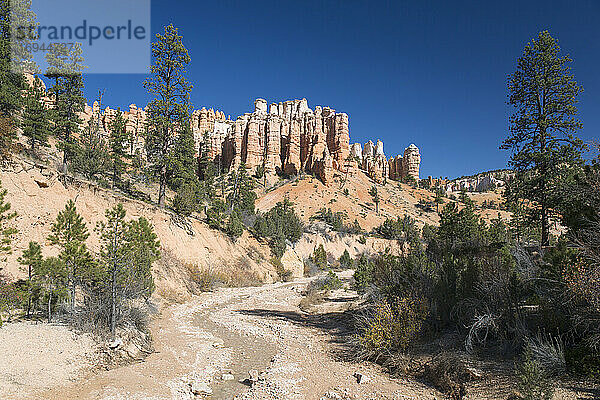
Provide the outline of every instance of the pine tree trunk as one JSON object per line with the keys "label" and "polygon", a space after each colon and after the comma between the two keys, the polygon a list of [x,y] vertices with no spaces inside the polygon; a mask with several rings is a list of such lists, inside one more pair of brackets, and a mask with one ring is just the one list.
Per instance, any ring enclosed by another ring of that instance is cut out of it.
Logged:
{"label": "pine tree trunk", "polygon": [[28,293],[27,308],[27,312],[26,314],[28,318],[30,315],[31,310],[31,306],[32,286],[31,288],[32,280],[32,267],[30,264],[28,267]]}
{"label": "pine tree trunk", "polygon": [[115,338],[116,324],[116,267],[112,274],[111,301],[111,334],[113,339]]}
{"label": "pine tree trunk", "polygon": [[161,170],[160,180],[159,187],[159,197],[158,201],[159,205],[164,207],[165,203],[166,180],[166,167],[164,164]]}
{"label": "pine tree trunk", "polygon": [[73,312],[75,307],[75,296],[76,292],[75,277],[75,269],[73,265],[71,270],[70,285],[70,304],[71,312]]}
{"label": "pine tree trunk", "polygon": [[549,246],[549,229],[548,212],[545,204],[542,204],[541,211],[541,247],[545,247]]}
{"label": "pine tree trunk", "polygon": [[48,307],[47,311],[48,315],[48,323],[51,323],[51,298],[52,300],[51,292],[49,292],[48,297]]}

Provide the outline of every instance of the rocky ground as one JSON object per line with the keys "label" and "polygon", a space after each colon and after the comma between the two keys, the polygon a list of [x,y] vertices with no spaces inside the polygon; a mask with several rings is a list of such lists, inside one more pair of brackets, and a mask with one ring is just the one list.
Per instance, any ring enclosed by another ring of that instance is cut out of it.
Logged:
{"label": "rocky ground", "polygon": [[[168,306],[152,326],[156,351],[143,361],[107,371],[85,373],[86,351],[74,351],[69,344],[88,339],[84,338],[65,337],[60,340],[47,339],[53,354],[40,354],[31,344],[36,340],[46,341],[43,337],[37,338],[31,326],[11,325],[1,330],[0,351],[0,398],[65,400],[74,399],[297,399],[444,399],[439,392],[415,380],[393,379],[374,364],[353,362],[345,346],[347,309],[355,297],[352,293],[340,291],[306,313],[298,308],[308,278],[293,282],[271,284],[260,287],[221,289],[212,293],[205,293],[186,303]],[[489,391],[489,383],[484,380],[474,385],[469,399],[505,398],[511,387],[509,382],[502,390]],[[595,392],[561,390],[556,399],[594,398]],[[6,337],[13,337],[13,354],[18,348],[19,358],[14,354],[10,364],[3,353]],[[33,361],[39,353],[41,364],[37,365]],[[7,382],[14,391],[6,391]],[[17,335],[24,339],[14,342]]]}
{"label": "rocky ground", "polygon": [[63,325],[31,322],[21,322],[19,323],[5,323],[0,330],[0,399],[26,399],[32,392],[67,383],[83,376],[96,364],[96,346],[90,335],[80,335],[73,332]]}

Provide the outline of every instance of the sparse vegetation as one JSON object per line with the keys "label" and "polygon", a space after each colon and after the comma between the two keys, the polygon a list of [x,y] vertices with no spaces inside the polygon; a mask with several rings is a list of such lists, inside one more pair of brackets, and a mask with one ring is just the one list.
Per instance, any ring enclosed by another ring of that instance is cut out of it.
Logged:
{"label": "sparse vegetation", "polygon": [[553,397],[554,389],[540,363],[533,358],[531,350],[529,348],[525,353],[522,361],[516,366],[516,371],[519,383],[520,394],[523,400],[549,400]]}
{"label": "sparse vegetation", "polygon": [[303,226],[293,207],[293,204],[285,198],[284,201],[277,203],[277,205],[263,215],[258,215],[254,224],[254,231],[257,236],[269,240],[272,250],[276,257],[280,258],[286,250],[286,240],[295,243],[300,239],[303,230]]}

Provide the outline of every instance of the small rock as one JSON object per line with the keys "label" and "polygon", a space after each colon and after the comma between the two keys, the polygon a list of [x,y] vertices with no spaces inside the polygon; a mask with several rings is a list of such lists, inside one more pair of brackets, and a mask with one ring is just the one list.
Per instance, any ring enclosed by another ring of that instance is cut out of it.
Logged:
{"label": "small rock", "polygon": [[477,370],[474,368],[467,368],[467,371],[471,377],[471,378],[476,379],[481,379],[483,375],[483,373],[482,372]]}
{"label": "small rock", "polygon": [[366,383],[370,381],[370,378],[363,374],[359,372],[355,372],[353,376],[355,377],[358,384]]}
{"label": "small rock", "polygon": [[113,350],[123,346],[123,342],[121,338],[116,338],[116,339],[109,343],[108,345],[111,350]]}
{"label": "small rock", "polygon": [[209,385],[203,382],[193,382],[191,386],[191,390],[194,395],[212,395],[213,392]]}
{"label": "small rock", "polygon": [[47,188],[49,187],[49,183],[47,181],[36,179],[34,179],[35,183],[41,188]]}
{"label": "small rock", "polygon": [[215,342],[214,344],[213,342],[213,347],[216,348],[220,349],[225,347],[223,342]]}
{"label": "small rock", "polygon": [[254,369],[249,371],[249,378],[251,382],[257,382],[259,379],[259,372],[256,370]]}
{"label": "small rock", "polygon": [[223,375],[222,373],[221,379],[224,381],[228,381],[233,380],[235,379],[234,375],[228,373],[224,373]]}
{"label": "small rock", "polygon": [[130,343],[126,346],[125,351],[128,356],[134,359],[137,359],[142,357],[140,349],[134,344]]}

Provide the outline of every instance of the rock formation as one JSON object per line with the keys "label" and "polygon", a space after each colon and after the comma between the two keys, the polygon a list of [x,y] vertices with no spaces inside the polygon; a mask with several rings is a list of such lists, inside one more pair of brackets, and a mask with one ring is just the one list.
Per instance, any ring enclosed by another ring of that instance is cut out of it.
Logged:
{"label": "rock formation", "polygon": [[514,175],[513,171],[507,170],[500,170],[498,171],[493,171],[481,173],[473,176],[458,178],[446,183],[445,189],[449,192],[459,192],[463,191],[470,192],[484,192],[504,187],[514,179]]}
{"label": "rock formation", "polygon": [[386,179],[397,180],[401,180],[410,175],[417,180],[419,179],[421,157],[418,148],[413,144],[406,148],[402,157],[401,155],[387,159],[384,152],[384,143],[378,140],[376,145],[370,140],[364,145],[363,149],[359,143],[353,144],[351,148],[351,156],[359,161],[360,168],[372,179],[380,183],[385,183]]}
{"label": "rock formation", "polygon": [[324,181],[331,181],[334,170],[342,170],[350,154],[348,116],[343,113],[337,113],[329,107],[316,107],[314,111],[309,108],[306,99],[273,103],[269,106],[265,99],[257,99],[254,103],[254,112],[244,114],[233,121],[224,119],[224,114],[217,112],[214,118],[210,110],[198,114],[198,122],[191,121],[199,127],[199,134],[204,140],[209,142],[208,156],[214,160],[222,157],[222,168],[237,168],[242,162],[254,173],[261,167],[267,175],[272,177],[279,173],[295,175],[303,171],[315,173]]}
{"label": "rock formation", "polygon": [[[138,108],[135,104],[130,104],[128,110],[120,110],[125,121],[127,131],[131,140],[127,149],[132,155],[137,154],[144,156],[144,141],[143,137],[146,125],[147,118],[145,109]],[[92,106],[86,105],[84,111],[79,114],[83,128],[87,127],[92,119],[98,124],[100,134],[107,137],[110,131],[110,126],[116,117],[118,110],[107,107],[102,111],[98,102],[94,102]]]}
{"label": "rock formation", "polygon": [[[348,114],[336,112],[334,108],[317,106],[313,110],[309,107],[306,99],[292,100],[269,104],[265,99],[257,98],[254,103],[254,111],[240,116],[234,121],[222,111],[203,107],[192,112],[190,122],[195,144],[195,152],[198,157],[205,155],[223,170],[236,169],[243,163],[253,174],[261,170],[272,180],[279,174],[294,175],[304,172],[314,173],[326,184],[332,182],[335,170],[351,176],[360,168],[377,182],[385,183],[387,179],[399,180],[409,175],[419,179],[420,156],[418,148],[411,144],[402,155],[386,160],[383,142],[367,142],[363,147],[357,143],[350,146]],[[145,157],[143,138],[147,123],[147,108],[143,109],[131,104],[128,110],[121,111],[132,140],[129,144],[128,152]],[[80,113],[83,129],[93,120],[97,123],[101,134],[106,137],[118,111],[107,106],[103,111],[95,101],[92,106],[86,105],[84,111]],[[47,96],[43,99],[51,108],[53,100]],[[31,85],[34,76],[29,74],[26,78]]]}

